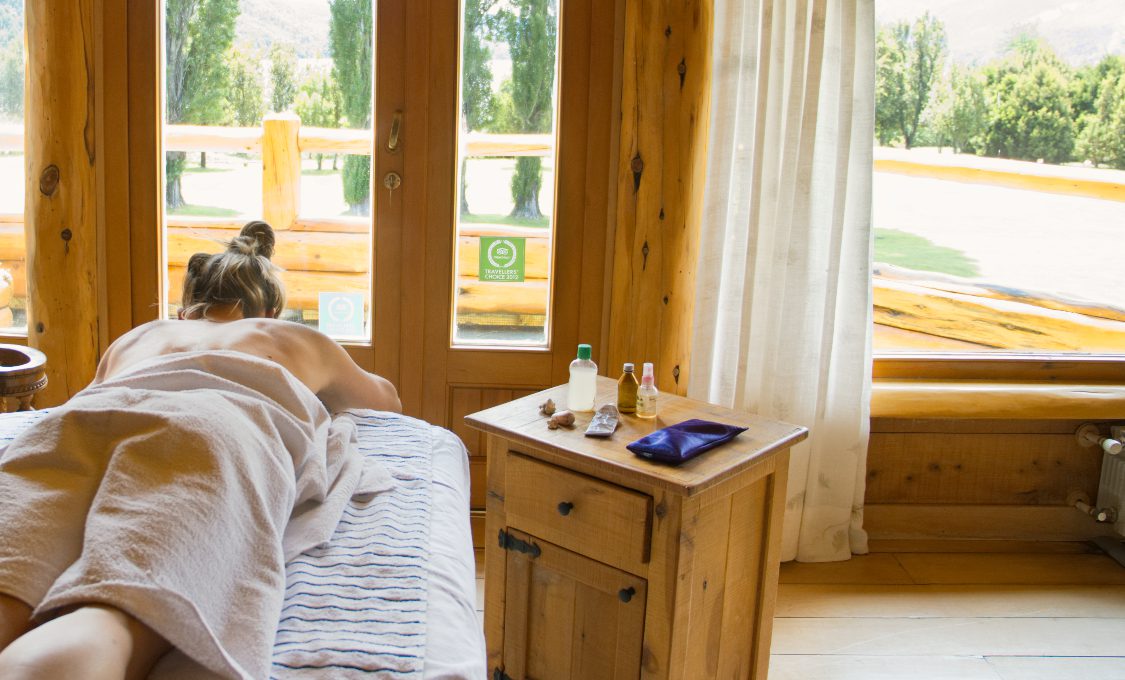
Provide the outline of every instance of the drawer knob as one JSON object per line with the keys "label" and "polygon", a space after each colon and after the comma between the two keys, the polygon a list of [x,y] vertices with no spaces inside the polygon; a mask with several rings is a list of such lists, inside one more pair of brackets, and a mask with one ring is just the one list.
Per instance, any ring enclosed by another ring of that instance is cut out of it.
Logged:
{"label": "drawer knob", "polygon": [[632,598],[636,592],[634,587],[630,586],[630,587],[621,589],[618,594],[620,600],[624,603],[628,603]]}
{"label": "drawer knob", "polygon": [[565,516],[569,515],[575,505],[571,502],[565,501],[558,504],[557,509],[560,515]]}

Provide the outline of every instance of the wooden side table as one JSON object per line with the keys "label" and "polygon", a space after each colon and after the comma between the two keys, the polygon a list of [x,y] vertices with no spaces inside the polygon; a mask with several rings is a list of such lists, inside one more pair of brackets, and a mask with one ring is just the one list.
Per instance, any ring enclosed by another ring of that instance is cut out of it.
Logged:
{"label": "wooden side table", "polygon": [[39,350],[19,345],[0,344],[0,412],[8,412],[8,399],[17,401],[19,411],[32,410],[31,403],[34,394],[47,385],[46,368],[46,356]]}
{"label": "wooden side table", "polygon": [[[663,395],[656,421],[625,415],[615,435],[607,440],[583,437],[592,414],[578,414],[574,429],[549,430],[537,406],[548,398],[565,406],[565,385],[467,416],[467,423],[487,433],[488,474],[485,621],[490,678],[649,678],[693,680],[699,678],[766,678],[777,584],[789,447],[807,437],[807,429],[671,395]],[[654,430],[693,417],[750,427],[736,439],[676,468],[633,456],[624,446]],[[616,401],[616,381],[599,376],[597,404]]]}

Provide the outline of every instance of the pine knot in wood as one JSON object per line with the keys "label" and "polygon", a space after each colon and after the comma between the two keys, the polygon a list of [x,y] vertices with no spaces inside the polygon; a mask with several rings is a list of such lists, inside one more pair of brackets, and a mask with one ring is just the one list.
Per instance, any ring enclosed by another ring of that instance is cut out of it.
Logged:
{"label": "pine knot in wood", "polygon": [[644,163],[638,151],[631,161],[630,168],[633,174],[634,184],[634,193],[638,192],[644,167]]}
{"label": "pine knot in wood", "polygon": [[41,193],[46,196],[51,196],[55,192],[60,181],[60,169],[53,164],[48,166],[41,172],[39,180],[39,189]]}

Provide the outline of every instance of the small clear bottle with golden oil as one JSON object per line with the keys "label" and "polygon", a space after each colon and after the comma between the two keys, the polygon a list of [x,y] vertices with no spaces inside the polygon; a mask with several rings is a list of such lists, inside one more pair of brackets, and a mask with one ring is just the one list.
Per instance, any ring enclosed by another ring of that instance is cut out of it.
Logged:
{"label": "small clear bottle with golden oil", "polygon": [[619,412],[632,414],[636,412],[637,408],[637,397],[639,385],[638,381],[635,375],[633,363],[625,363],[623,369],[623,373],[618,381],[617,400],[617,407]]}
{"label": "small clear bottle with golden oil", "polygon": [[640,386],[637,393],[636,412],[636,416],[644,418],[655,418],[657,415],[657,402],[659,393],[654,384],[653,364],[646,361],[643,365],[643,372]]}

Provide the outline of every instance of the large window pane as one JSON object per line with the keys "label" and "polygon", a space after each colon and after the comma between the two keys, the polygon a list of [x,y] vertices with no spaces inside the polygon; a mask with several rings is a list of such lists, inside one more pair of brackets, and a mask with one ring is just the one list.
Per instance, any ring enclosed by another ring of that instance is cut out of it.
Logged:
{"label": "large window pane", "polygon": [[558,6],[556,0],[463,0],[460,112],[457,247],[453,328],[453,344],[545,346],[549,335],[552,242],[554,238],[555,134],[557,127],[557,67]]}
{"label": "large window pane", "polygon": [[281,268],[289,299],[283,317],[313,326],[341,340],[368,340],[371,333],[371,220],[372,0],[308,0],[287,3],[284,7],[233,0],[165,0],[165,98],[165,230],[168,279],[168,316],[178,312],[185,263],[194,252],[218,252],[246,221],[263,218],[273,226],[278,237],[273,261]]}
{"label": "large window pane", "polygon": [[24,136],[24,79],[26,59],[24,48],[24,8],[22,0],[0,0],[0,332],[25,334],[27,297],[26,252],[24,230],[25,177]]}
{"label": "large window pane", "polygon": [[1125,4],[1101,1],[1089,12],[1043,11],[1043,4],[1013,0],[968,4],[880,0],[877,4],[878,28],[875,174],[874,178],[875,278],[875,351],[912,351],[1125,354],[1125,271],[1116,255],[1125,239],[1125,41],[1109,28],[1125,22]]}

